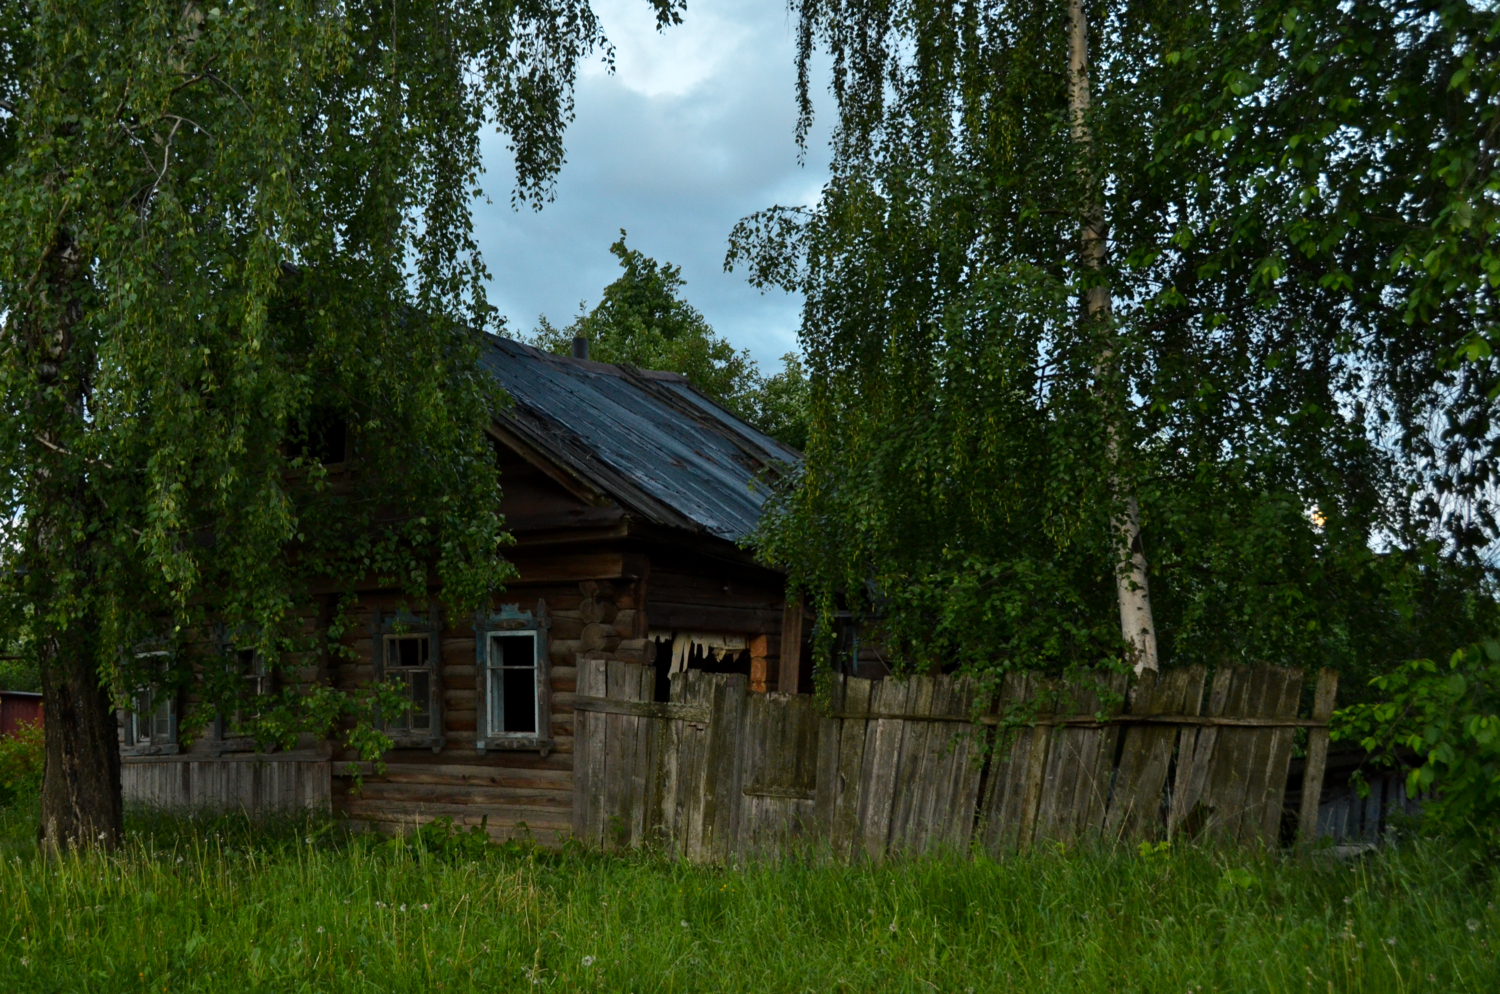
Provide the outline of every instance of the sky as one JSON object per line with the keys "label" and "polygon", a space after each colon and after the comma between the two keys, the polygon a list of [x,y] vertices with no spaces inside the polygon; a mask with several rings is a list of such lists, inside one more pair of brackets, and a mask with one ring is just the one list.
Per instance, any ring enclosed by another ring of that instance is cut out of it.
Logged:
{"label": "sky", "polygon": [[816,126],[802,166],[794,140],[795,106],[794,24],[781,0],[690,0],[683,23],[658,34],[650,6],[642,0],[595,0],[594,6],[617,53],[613,75],[596,58],[580,71],[575,119],[566,136],[567,157],[551,202],[538,211],[510,206],[512,171],[504,136],[489,133],[484,144],[486,201],[474,204],[477,239],[492,276],[490,299],[509,320],[512,334],[531,334],[540,315],[561,326],[578,313],[580,300],[592,307],[620,269],[608,248],[624,227],[631,247],[682,268],[686,298],[726,340],[748,350],[766,374],[780,368],[780,356],[795,349],[800,300],[779,290],[758,291],[746,282],[743,271],[723,272],[728,235],[736,220],[766,206],[815,204],[826,175],[826,130]]}

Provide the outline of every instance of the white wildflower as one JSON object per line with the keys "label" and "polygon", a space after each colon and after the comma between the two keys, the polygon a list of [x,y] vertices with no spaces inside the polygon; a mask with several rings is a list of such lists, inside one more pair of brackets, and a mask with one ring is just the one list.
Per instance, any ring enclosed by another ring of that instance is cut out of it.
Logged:
{"label": "white wildflower", "polygon": [[689,927],[689,922],[685,920],[680,922],[681,927],[685,929]]}
{"label": "white wildflower", "polygon": [[582,965],[586,968],[591,968],[595,961],[595,957],[591,955],[582,956]]}
{"label": "white wildflower", "polygon": [[1475,919],[1468,919],[1466,923],[1466,928],[1472,933],[1477,931],[1480,925],[1479,921]]}

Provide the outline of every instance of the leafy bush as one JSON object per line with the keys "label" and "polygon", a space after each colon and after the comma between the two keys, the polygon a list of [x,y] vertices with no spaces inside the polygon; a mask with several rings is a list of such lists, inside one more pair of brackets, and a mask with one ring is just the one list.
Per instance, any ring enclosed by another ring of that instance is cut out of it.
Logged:
{"label": "leafy bush", "polygon": [[11,735],[0,737],[0,807],[8,806],[18,799],[38,793],[41,787],[44,758],[44,737],[40,723],[21,725],[19,731]]}
{"label": "leafy bush", "polygon": [[480,824],[470,826],[466,829],[456,824],[450,816],[442,816],[419,826],[409,837],[397,836],[390,841],[394,847],[411,849],[414,853],[457,863],[496,857],[535,856],[543,855],[524,822],[519,823],[517,836],[498,844],[491,840],[488,830],[488,816],[482,817]]}
{"label": "leafy bush", "polygon": [[1438,833],[1478,837],[1489,844],[1500,843],[1500,643],[1489,641],[1459,649],[1444,666],[1427,659],[1414,660],[1370,682],[1381,700],[1341,710],[1334,717],[1333,739],[1355,740],[1380,763],[1391,766],[1401,762],[1400,751],[1411,750],[1420,762],[1408,775],[1408,793],[1429,795],[1423,805],[1423,822]]}

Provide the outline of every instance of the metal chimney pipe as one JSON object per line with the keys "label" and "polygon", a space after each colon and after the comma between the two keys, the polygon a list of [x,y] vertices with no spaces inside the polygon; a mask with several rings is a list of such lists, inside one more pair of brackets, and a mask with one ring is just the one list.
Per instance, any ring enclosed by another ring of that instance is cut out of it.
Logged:
{"label": "metal chimney pipe", "polygon": [[572,357],[576,359],[582,359],[587,360],[589,357],[589,339],[583,336],[575,336],[572,341]]}

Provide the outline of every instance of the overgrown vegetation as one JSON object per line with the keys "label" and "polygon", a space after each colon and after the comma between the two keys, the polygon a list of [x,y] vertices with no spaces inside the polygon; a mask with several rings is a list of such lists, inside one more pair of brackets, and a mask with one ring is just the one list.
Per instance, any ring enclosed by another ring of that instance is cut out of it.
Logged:
{"label": "overgrown vegetation", "polygon": [[574,851],[550,853],[519,845],[488,847],[480,856],[345,834],[325,821],[286,821],[255,832],[241,819],[186,821],[132,818],[122,850],[45,862],[35,855],[33,811],[9,811],[0,815],[0,989],[21,992],[184,992],[555,991],[686,992],[849,991],[1250,992],[1486,992],[1500,986],[1500,877],[1434,847],[1414,845],[1345,863],[1324,852],[1297,858],[1199,849],[1102,852],[1045,850],[1003,861],[943,858],[848,867],[807,859],[729,869],[693,867],[647,855],[619,858]]}
{"label": "overgrown vegetation", "polygon": [[[498,127],[514,157],[516,199],[543,202],[560,167],[578,65],[608,43],[587,1],[382,3],[5,0],[0,6],[0,542],[0,638],[26,637],[39,662],[55,756],[43,790],[47,830],[60,843],[118,836],[119,795],[110,776],[116,706],[142,686],[170,695],[192,686],[200,703],[184,724],[237,710],[247,680],[239,652],[257,650],[270,670],[292,675],[316,653],[338,663],[355,585],[372,575],[420,602],[437,579],[446,603],[467,616],[509,577],[493,449],[484,431],[496,396],[475,360],[493,313],[472,229],[471,200],[479,192],[481,128]],[[679,19],[673,0],[653,0],[662,27]]]}
{"label": "overgrown vegetation", "polygon": [[34,692],[40,691],[40,675],[36,668],[33,656],[16,654],[0,654],[0,689]]}
{"label": "overgrown vegetation", "polygon": [[0,808],[34,799],[40,790],[44,765],[43,731],[40,724],[22,724],[18,730],[9,735],[0,735]]}
{"label": "overgrown vegetation", "polygon": [[716,334],[703,315],[684,298],[680,267],[661,262],[627,246],[625,231],[610,248],[624,272],[604,289],[600,302],[591,310],[583,311],[568,325],[560,329],[543,317],[529,342],[537,347],[558,354],[569,354],[574,335],[590,339],[590,357],[602,362],[627,363],[642,368],[680,373],[705,394],[767,434],[798,449],[806,445],[808,384],[803,366],[794,352],[783,356],[783,371],[766,378],[747,350],[738,350]]}
{"label": "overgrown vegetation", "polygon": [[1372,681],[1377,700],[1341,710],[1336,716],[1333,738],[1351,740],[1371,754],[1374,763],[1408,767],[1408,793],[1428,796],[1423,804],[1424,828],[1459,839],[1471,838],[1492,846],[1500,845],[1500,644],[1487,642],[1458,649],[1443,665],[1428,659],[1411,661]]}
{"label": "overgrown vegetation", "polygon": [[[766,524],[761,550],[818,597],[825,651],[846,608],[881,617],[886,648],[915,667],[959,663],[979,672],[1117,662],[1126,651],[1119,622],[1120,522],[1137,506],[1162,664],[1253,662],[1339,667],[1351,692],[1402,659],[1441,655],[1500,630],[1487,548],[1500,536],[1493,497],[1500,472],[1493,335],[1500,40],[1494,5],[1450,2],[993,0],[957,5],[929,0],[793,0],[800,24],[801,111],[834,114],[831,177],[816,206],[775,208],[744,219],[728,256],[757,282],[806,294],[800,337],[812,382],[806,474]],[[826,105],[810,67],[825,53],[834,69]],[[1077,72],[1081,26],[1087,25],[1087,73]]]}

